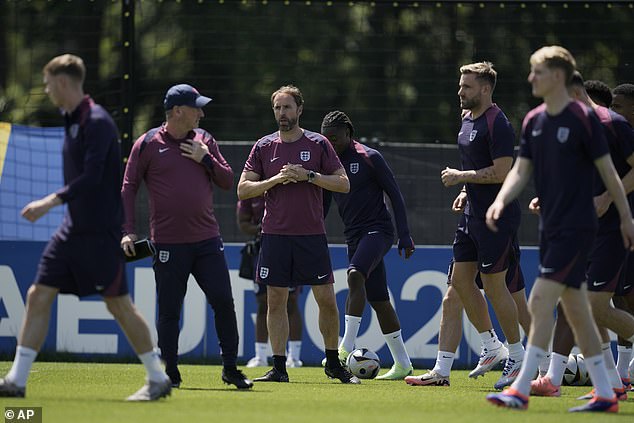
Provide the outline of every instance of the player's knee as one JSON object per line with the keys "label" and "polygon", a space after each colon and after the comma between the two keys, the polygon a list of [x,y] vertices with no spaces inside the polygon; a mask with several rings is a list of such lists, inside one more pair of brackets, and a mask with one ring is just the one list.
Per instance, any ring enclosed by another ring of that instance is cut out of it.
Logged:
{"label": "player's knee", "polygon": [[28,305],[27,310],[30,309],[34,310],[47,309],[52,303],[56,295],[56,292],[47,287],[43,287],[37,284],[33,284],[29,289],[27,293],[27,303]]}
{"label": "player's knee", "polygon": [[312,287],[313,291],[313,294],[321,312],[325,311],[333,313],[338,313],[337,306],[337,298],[331,286],[325,286],[316,285]]}
{"label": "player's knee", "polygon": [[269,313],[278,313],[282,312],[286,313],[287,306],[287,302],[286,298],[280,297],[282,296],[269,295],[267,302],[267,308]]}
{"label": "player's knee", "polygon": [[352,289],[357,289],[362,288],[365,283],[365,278],[362,273],[355,269],[351,269],[348,273],[348,279],[347,277],[349,287],[352,291]]}
{"label": "player's knee", "polygon": [[536,298],[532,296],[529,298],[528,305],[528,309],[530,316],[534,319],[536,319],[536,315],[537,317],[541,311],[541,306],[539,298]]}
{"label": "player's knee", "polygon": [[443,314],[456,315],[462,311],[463,307],[462,303],[456,291],[452,289],[447,291],[447,295],[443,296],[442,305]]}

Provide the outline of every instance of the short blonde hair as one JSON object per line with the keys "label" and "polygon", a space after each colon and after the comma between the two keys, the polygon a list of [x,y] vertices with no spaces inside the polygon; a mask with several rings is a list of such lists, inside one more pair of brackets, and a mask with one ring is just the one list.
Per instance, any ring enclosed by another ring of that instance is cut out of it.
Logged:
{"label": "short blonde hair", "polygon": [[271,105],[273,106],[274,101],[275,97],[279,94],[287,94],[293,96],[296,103],[298,107],[302,106],[304,103],[303,96],[299,88],[293,85],[286,85],[279,88],[279,89],[272,93],[271,98]]}
{"label": "short blonde hair", "polygon": [[546,46],[539,49],[532,54],[530,58],[530,65],[544,64],[551,69],[559,69],[563,70],[566,77],[566,85],[571,82],[576,66],[576,62],[573,56],[568,50],[560,46],[555,45],[551,46]]}
{"label": "short blonde hair", "polygon": [[486,61],[480,62],[464,65],[460,67],[460,71],[461,75],[468,74],[475,74],[477,79],[484,82],[488,83],[491,87],[492,92],[495,88],[497,79],[497,71],[493,67],[493,63]]}
{"label": "short blonde hair", "polygon": [[57,56],[50,60],[43,68],[43,73],[55,76],[60,74],[64,74],[81,83],[83,83],[85,78],[86,70],[83,59],[75,55],[69,54],[65,54],[63,55]]}

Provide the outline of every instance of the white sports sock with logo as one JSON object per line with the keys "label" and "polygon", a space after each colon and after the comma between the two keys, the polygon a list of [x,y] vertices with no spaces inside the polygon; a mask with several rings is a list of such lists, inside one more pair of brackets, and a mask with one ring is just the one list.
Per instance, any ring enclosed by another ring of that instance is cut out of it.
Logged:
{"label": "white sports sock with logo", "polygon": [[387,344],[395,363],[399,363],[402,367],[407,368],[411,367],[411,362],[406,350],[403,340],[401,330],[399,330],[391,333],[383,334]]}
{"label": "white sports sock with logo", "polygon": [[530,392],[530,383],[537,371],[539,362],[546,355],[546,351],[536,346],[528,344],[526,350],[526,351],[520,372],[518,376],[511,386],[523,395],[528,396]]}
{"label": "white sports sock with logo", "polygon": [[455,357],[455,353],[451,352],[442,351],[438,351],[435,365],[433,369],[435,372],[442,376],[449,377],[451,370]]}
{"label": "white sports sock with logo", "polygon": [[539,367],[539,374],[542,375],[546,375],[547,372],[549,368],[551,360],[551,353],[547,353],[547,354],[544,358],[539,364],[538,369]]}
{"label": "white sports sock with logo", "polygon": [[563,380],[563,376],[568,363],[568,356],[564,356],[564,355],[553,352],[551,356],[551,359],[546,376],[550,378],[552,384],[557,386],[561,386]]}
{"label": "white sports sock with logo", "polygon": [[480,333],[479,332],[482,342],[482,346],[489,351],[495,350],[501,347],[502,343],[500,342],[494,329],[493,329]]}
{"label": "white sports sock with logo", "polygon": [[21,346],[17,346],[13,364],[9,372],[6,376],[6,379],[10,381],[19,387],[25,387],[29,374],[30,370],[38,352],[29,348]]}
{"label": "white sports sock with logo", "polygon": [[524,348],[521,342],[519,342],[512,344],[508,344],[509,358],[516,362],[521,361],[523,360],[525,352]]}
{"label": "white sports sock with logo", "polygon": [[360,316],[354,316],[345,314],[345,325],[344,334],[340,346],[348,352],[352,352],[354,348],[354,344],[357,337],[360,326],[361,318]]}
{"label": "white sports sock with logo", "polygon": [[160,355],[157,349],[153,349],[145,353],[137,355],[145,367],[149,380],[155,382],[162,382],[169,379],[169,378],[162,368],[160,359]]}
{"label": "white sports sock with logo", "polygon": [[588,371],[591,380],[595,389],[595,395],[604,398],[610,399],[614,397],[614,392],[611,386],[608,375],[606,370],[605,361],[602,354],[591,357],[585,357],[584,362]]}

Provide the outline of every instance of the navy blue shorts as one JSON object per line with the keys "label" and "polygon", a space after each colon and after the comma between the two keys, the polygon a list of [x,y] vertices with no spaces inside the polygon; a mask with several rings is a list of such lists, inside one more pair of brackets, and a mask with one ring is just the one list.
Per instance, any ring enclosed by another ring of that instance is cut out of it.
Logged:
{"label": "navy blue shorts", "polygon": [[325,234],[292,236],[272,234],[263,234],[255,282],[267,285],[279,287],[290,287],[302,285],[321,285],[334,283],[334,279],[327,241]]}
{"label": "navy blue shorts", "polygon": [[463,214],[457,228],[453,245],[453,257],[456,262],[478,262],[478,269],[481,273],[490,274],[502,272],[509,267],[509,260],[513,250],[513,242],[516,242],[519,219],[510,219],[498,221],[498,232],[491,231],[487,226],[484,218],[469,216]]}
{"label": "navy blue shorts", "polygon": [[588,290],[595,292],[615,292],[617,288],[625,262],[627,252],[624,247],[620,230],[616,229],[606,233],[598,232],[591,251],[588,257],[587,279],[588,283]]}
{"label": "navy blue shorts", "polygon": [[393,243],[393,236],[379,231],[370,231],[360,238],[348,242],[348,254],[349,264],[348,271],[353,269],[363,274],[366,280],[365,284],[366,294],[367,301],[389,301],[389,296],[387,285],[386,271],[383,258],[390,249]]}
{"label": "navy blue shorts", "polygon": [[[525,289],[525,281],[520,263],[520,251],[519,244],[516,237],[513,243],[513,252],[509,259],[509,266],[505,278],[507,288],[511,294],[518,292]],[[451,286],[451,279],[454,261],[452,259],[449,265],[448,274],[447,272],[448,277],[447,284]],[[480,272],[478,272],[475,279],[476,284],[479,289],[483,289],[483,285]]]}
{"label": "navy blue shorts", "polygon": [[120,246],[120,232],[113,231],[99,235],[93,234],[87,235],[71,234],[64,239],[57,234],[52,237],[45,249],[39,263],[35,283],[59,289],[61,294],[73,294],[80,297],[96,294],[108,297],[114,297],[128,294],[124,254]]}
{"label": "navy blue shorts", "polygon": [[625,296],[631,293],[634,288],[634,253],[631,252],[627,252],[624,267],[615,292],[615,296]]}
{"label": "navy blue shorts", "polygon": [[541,277],[559,282],[569,287],[578,289],[586,279],[586,273],[587,261],[589,253],[592,248],[595,237],[595,231],[585,231],[577,229],[564,229],[540,233],[540,257],[539,276]]}

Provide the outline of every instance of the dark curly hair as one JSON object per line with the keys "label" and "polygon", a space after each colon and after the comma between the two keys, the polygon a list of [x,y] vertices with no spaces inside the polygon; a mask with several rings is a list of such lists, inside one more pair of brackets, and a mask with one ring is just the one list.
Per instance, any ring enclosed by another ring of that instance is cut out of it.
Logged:
{"label": "dark curly hair", "polygon": [[599,80],[588,80],[584,82],[584,86],[588,94],[595,102],[600,103],[606,107],[610,107],[612,100],[612,94],[611,90],[609,86],[603,82]]}
{"label": "dark curly hair", "polygon": [[327,113],[324,118],[321,126],[322,128],[333,127],[347,127],[350,131],[350,137],[352,137],[354,133],[354,127],[349,117],[343,112],[338,110]]}

